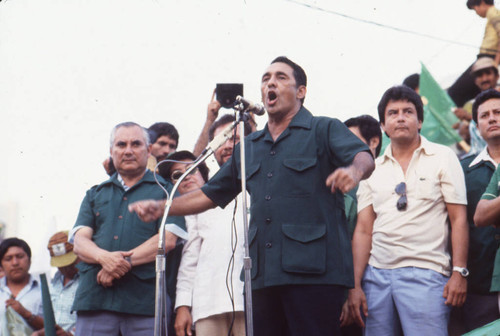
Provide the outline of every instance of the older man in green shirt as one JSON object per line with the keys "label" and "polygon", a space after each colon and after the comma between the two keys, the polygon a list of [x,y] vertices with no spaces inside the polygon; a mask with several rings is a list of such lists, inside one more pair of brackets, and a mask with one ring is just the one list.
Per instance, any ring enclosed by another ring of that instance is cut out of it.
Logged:
{"label": "older man in green shirt", "polygon": [[[116,125],[111,134],[111,156],[117,171],[110,179],[90,189],[83,200],[74,229],[74,251],[82,261],[79,265],[80,271],[80,285],[76,294],[73,309],[78,312],[76,328],[76,335],[116,336],[120,335],[149,336],[153,334],[154,324],[155,273],[154,262],[158,241],[159,220],[144,223],[136,215],[127,212],[128,204],[148,198],[161,199],[166,195],[156,182],[152,172],[146,169],[150,145],[147,131],[137,124],[128,122]],[[175,247],[177,236],[186,236],[183,219],[169,217],[171,232],[166,233],[166,252]]]}
{"label": "older man in green shirt", "polygon": [[[262,75],[261,86],[262,97],[269,119],[264,129],[253,133],[246,138],[246,163],[247,185],[251,198],[251,221],[249,231],[250,256],[252,260],[252,296],[255,335],[336,335],[340,333],[339,321],[345,288],[353,286],[352,256],[344,211],[344,194],[356,186],[360,180],[369,176],[375,167],[368,147],[352,133],[339,120],[323,117],[315,117],[302,105],[306,95],[306,75],[303,69],[286,57],[277,57]],[[241,190],[239,179],[240,173],[240,148],[236,147],[234,155],[208,183],[198,190],[174,199],[171,211],[176,215],[200,212],[216,206],[225,207]],[[137,212],[143,219],[150,220],[161,215],[164,201],[148,201],[134,204],[130,209]]]}

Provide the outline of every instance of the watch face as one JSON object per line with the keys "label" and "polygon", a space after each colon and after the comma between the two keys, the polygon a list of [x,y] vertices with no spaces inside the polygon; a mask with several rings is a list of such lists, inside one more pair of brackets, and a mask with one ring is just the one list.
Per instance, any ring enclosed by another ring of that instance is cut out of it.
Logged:
{"label": "watch face", "polygon": [[453,271],[457,271],[461,276],[466,277],[469,275],[469,272],[467,268],[457,267],[455,267],[454,266]]}

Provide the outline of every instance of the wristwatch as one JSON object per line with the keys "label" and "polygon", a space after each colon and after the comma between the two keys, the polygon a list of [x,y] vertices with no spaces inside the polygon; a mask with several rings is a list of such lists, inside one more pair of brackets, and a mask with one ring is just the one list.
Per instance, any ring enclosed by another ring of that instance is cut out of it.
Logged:
{"label": "wristwatch", "polygon": [[453,267],[453,271],[455,271],[459,272],[459,274],[463,277],[467,277],[469,274],[469,270],[466,268],[461,267],[457,266],[455,266]]}

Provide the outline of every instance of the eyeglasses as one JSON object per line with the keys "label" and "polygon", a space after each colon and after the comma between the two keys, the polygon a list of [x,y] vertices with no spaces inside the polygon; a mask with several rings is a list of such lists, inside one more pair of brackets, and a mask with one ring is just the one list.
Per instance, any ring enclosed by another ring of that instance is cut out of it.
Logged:
{"label": "eyeglasses", "polygon": [[398,200],[396,205],[398,210],[401,211],[402,211],[406,210],[407,206],[406,186],[405,182],[401,182],[396,186],[395,191],[400,197]]}
{"label": "eyeglasses", "polygon": [[[171,181],[175,183],[185,172],[186,171],[176,170],[174,171],[173,171],[170,177]],[[198,167],[197,167],[191,171],[188,175],[193,175],[197,173],[198,171]],[[188,168],[186,170],[190,168],[188,166]]]}

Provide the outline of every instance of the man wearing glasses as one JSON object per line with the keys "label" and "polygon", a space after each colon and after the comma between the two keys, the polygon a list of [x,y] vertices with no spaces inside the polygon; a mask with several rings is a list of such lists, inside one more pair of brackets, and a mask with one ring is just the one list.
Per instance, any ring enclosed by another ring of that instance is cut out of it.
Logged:
{"label": "man wearing glasses", "polygon": [[[419,134],[423,121],[423,108],[421,98],[411,89],[405,86],[397,86],[386,90],[378,106],[379,120],[384,131],[392,140],[382,156],[376,160],[376,169],[370,178],[361,182],[358,192],[358,220],[353,239],[355,286],[349,293],[350,312],[359,324],[366,327],[366,335],[398,335],[401,328],[405,335],[446,335],[450,306],[459,306],[464,303],[466,292],[468,229],[466,221],[466,194],[463,171],[455,154],[449,148],[429,142]],[[448,243],[450,236],[453,256],[451,263]]]}

